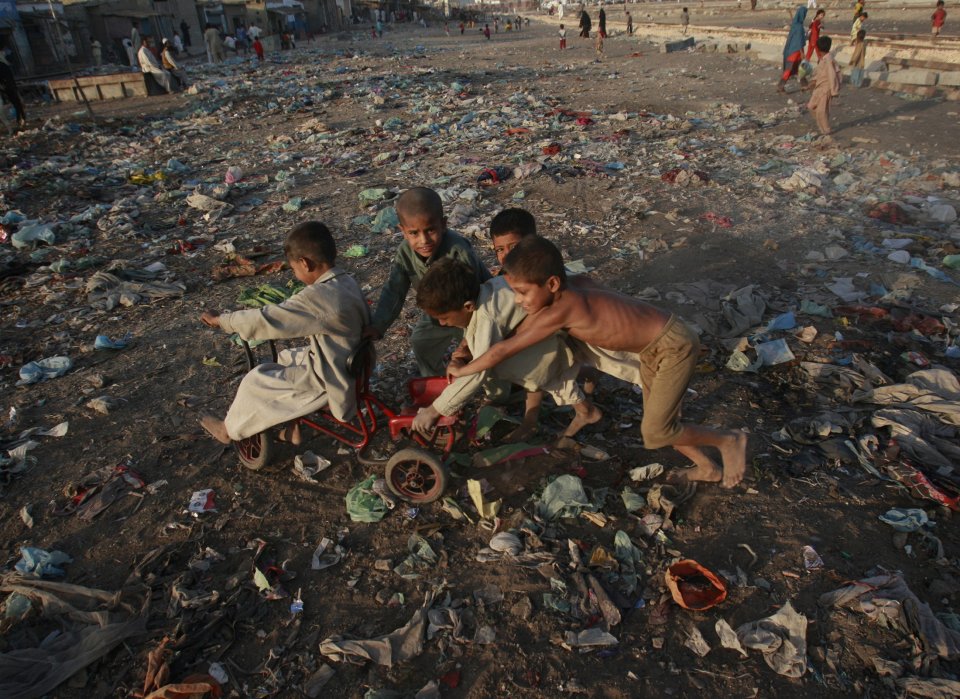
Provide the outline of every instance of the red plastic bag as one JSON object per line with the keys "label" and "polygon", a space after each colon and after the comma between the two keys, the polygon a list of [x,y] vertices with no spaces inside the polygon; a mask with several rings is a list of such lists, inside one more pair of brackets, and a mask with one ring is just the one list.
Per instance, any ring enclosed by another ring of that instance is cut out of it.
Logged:
{"label": "red plastic bag", "polygon": [[714,573],[693,560],[681,560],[668,568],[665,575],[667,587],[676,603],[683,608],[696,611],[702,611],[713,607],[724,601],[727,595],[727,588],[725,583]]}

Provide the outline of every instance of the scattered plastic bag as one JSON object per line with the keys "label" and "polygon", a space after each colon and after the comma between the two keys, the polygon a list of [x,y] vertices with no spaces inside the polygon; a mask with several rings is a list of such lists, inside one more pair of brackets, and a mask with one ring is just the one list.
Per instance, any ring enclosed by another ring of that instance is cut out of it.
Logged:
{"label": "scattered plastic bag", "polygon": [[16,385],[27,385],[55,378],[62,376],[72,369],[73,363],[70,358],[62,356],[56,356],[27,363],[19,371],[20,380]]}
{"label": "scattered plastic bag", "polygon": [[388,509],[384,502],[373,490],[373,485],[377,478],[374,474],[354,486],[347,494],[345,499],[347,512],[352,521],[372,523],[381,521],[386,516]]}
{"label": "scattered plastic bag", "polygon": [[15,564],[15,569],[22,574],[39,578],[64,577],[67,573],[61,566],[73,562],[72,556],[58,550],[49,551],[39,548],[26,546],[21,548],[21,559]]}

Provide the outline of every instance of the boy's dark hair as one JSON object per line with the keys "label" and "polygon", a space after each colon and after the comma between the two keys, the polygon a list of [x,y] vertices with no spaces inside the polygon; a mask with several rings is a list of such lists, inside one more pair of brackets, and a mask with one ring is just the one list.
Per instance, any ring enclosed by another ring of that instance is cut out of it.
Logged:
{"label": "boy's dark hair", "polygon": [[832,45],[832,41],[831,37],[827,36],[820,36],[817,41],[816,48],[820,51],[824,53],[829,53],[831,49]]}
{"label": "boy's dark hair", "polygon": [[815,14],[815,18],[825,14],[825,10],[823,9],[818,9]]}
{"label": "boy's dark hair", "polygon": [[857,40],[862,41],[866,40],[865,39],[866,34],[866,30],[860,29],[857,34]]}
{"label": "boy's dark hair", "polygon": [[442,258],[429,267],[417,286],[416,303],[420,308],[437,314],[460,310],[468,302],[476,302],[479,295],[480,283],[475,273],[463,262],[450,258]]}
{"label": "boy's dark hair", "polygon": [[529,236],[522,239],[507,256],[504,261],[504,269],[506,274],[521,281],[543,286],[551,276],[560,277],[562,289],[566,286],[566,273],[561,252],[553,243],[546,239],[538,236]]}
{"label": "boy's dark hair", "polygon": [[336,260],[336,244],[330,231],[324,223],[317,221],[308,221],[299,224],[290,231],[284,244],[284,252],[287,258],[295,260],[305,258],[319,264],[334,265]]}
{"label": "boy's dark hair", "polygon": [[529,212],[520,208],[509,208],[501,211],[491,220],[489,232],[491,239],[510,233],[514,233],[522,237],[537,235],[535,217]]}
{"label": "boy's dark hair", "polygon": [[397,200],[395,207],[396,213],[402,221],[408,214],[421,214],[443,218],[443,205],[440,196],[432,189],[425,187],[415,187],[405,191]]}
{"label": "boy's dark hair", "polygon": [[860,16],[861,18],[865,19],[869,16],[867,12],[862,12]]}

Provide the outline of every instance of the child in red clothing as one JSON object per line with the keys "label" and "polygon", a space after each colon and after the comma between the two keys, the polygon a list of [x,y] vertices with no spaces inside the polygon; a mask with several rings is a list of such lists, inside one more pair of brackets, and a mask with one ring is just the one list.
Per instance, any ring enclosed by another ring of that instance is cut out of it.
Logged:
{"label": "child in red clothing", "polygon": [[822,53],[817,47],[817,42],[823,30],[823,19],[826,10],[818,9],[814,19],[810,26],[808,36],[808,43],[806,53],[806,60],[809,61],[814,51],[816,51],[818,60],[822,57]]}
{"label": "child in red clothing", "polygon": [[253,48],[257,57],[259,61],[264,61],[264,49],[259,37],[259,36],[253,41]]}
{"label": "child in red clothing", "polygon": [[935,11],[932,15],[932,36],[934,41],[938,37],[945,22],[946,14],[944,7],[944,0],[938,0]]}

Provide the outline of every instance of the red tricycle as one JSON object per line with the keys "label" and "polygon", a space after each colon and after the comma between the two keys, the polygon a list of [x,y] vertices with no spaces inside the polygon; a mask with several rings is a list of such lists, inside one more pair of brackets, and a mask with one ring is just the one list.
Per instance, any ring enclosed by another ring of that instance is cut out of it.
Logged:
{"label": "red tricycle", "polygon": [[[372,343],[364,340],[350,356],[347,363],[347,371],[354,378],[356,395],[356,414],[350,422],[339,421],[327,409],[296,419],[300,426],[310,428],[358,450],[358,459],[365,464],[385,465],[385,480],[390,490],[401,499],[416,504],[425,504],[439,499],[447,486],[448,474],[442,460],[430,449],[441,448],[443,457],[449,454],[458,436],[456,432],[457,416],[441,417],[430,436],[418,434],[410,428],[419,408],[430,405],[448,384],[445,377],[414,378],[408,382],[409,403],[396,412],[370,391],[370,381],[376,359]],[[273,446],[268,430],[233,443],[242,465],[251,470],[259,470],[269,462]],[[366,458],[363,453],[382,424],[385,420],[393,441],[408,440],[412,445],[398,450],[387,460],[378,460]],[[241,339],[249,369],[253,369],[258,362],[249,344]],[[268,341],[273,361],[277,362],[276,342]]]}

